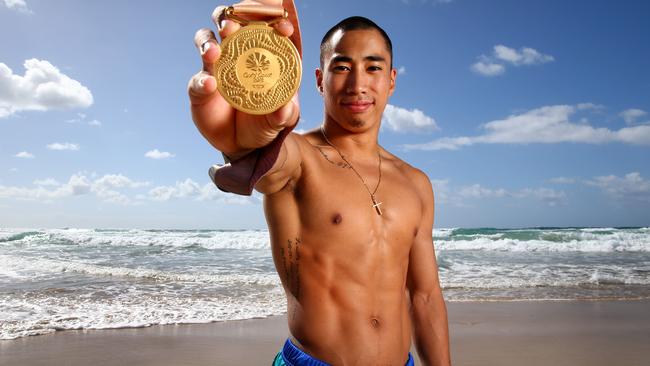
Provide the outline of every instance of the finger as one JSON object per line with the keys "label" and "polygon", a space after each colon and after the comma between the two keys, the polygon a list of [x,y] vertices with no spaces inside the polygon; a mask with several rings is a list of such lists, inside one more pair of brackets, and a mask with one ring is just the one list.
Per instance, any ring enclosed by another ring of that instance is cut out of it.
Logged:
{"label": "finger", "polygon": [[212,19],[217,27],[220,36],[222,40],[239,29],[241,26],[237,23],[233,21],[226,18],[225,15],[226,6],[219,6],[215,8],[212,14]]}
{"label": "finger", "polygon": [[211,29],[207,28],[200,28],[195,34],[194,39],[194,43],[197,48],[202,55],[205,51],[205,48],[208,43],[216,44],[216,38],[214,33]]}
{"label": "finger", "polygon": [[214,66],[221,54],[221,47],[217,42],[214,33],[209,28],[203,28],[196,32],[194,39],[194,42],[200,53],[202,58],[204,71],[212,72]]}
{"label": "finger", "polygon": [[201,71],[193,76],[190,80],[188,84],[188,93],[190,97],[192,104],[201,104],[203,103],[216,92],[216,81],[213,76],[209,73],[205,71]]}
{"label": "finger", "polygon": [[241,28],[240,24],[234,21],[228,19],[224,19],[226,20],[221,21],[221,27],[219,27],[219,34],[222,41],[229,36]]}
{"label": "finger", "polygon": [[286,37],[290,37],[293,33],[294,32],[294,28],[292,23],[286,19],[284,19],[274,24],[274,27],[279,34]]}
{"label": "finger", "polygon": [[276,111],[270,114],[266,115],[267,121],[272,128],[283,128],[290,127],[296,124],[299,118],[300,111],[299,104],[298,94],[295,94],[291,101]]}

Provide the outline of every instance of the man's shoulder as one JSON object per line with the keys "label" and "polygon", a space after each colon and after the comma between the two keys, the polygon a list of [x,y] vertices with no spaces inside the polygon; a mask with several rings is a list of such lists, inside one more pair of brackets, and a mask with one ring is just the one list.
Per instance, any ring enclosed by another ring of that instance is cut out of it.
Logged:
{"label": "man's shoulder", "polygon": [[400,172],[403,175],[416,186],[419,195],[423,196],[425,198],[431,195],[432,189],[431,181],[426,173],[420,169],[413,166],[392,153],[382,148],[382,156],[391,162]]}
{"label": "man's shoulder", "polygon": [[382,149],[382,157],[387,160],[388,160],[404,175],[408,178],[415,181],[430,181],[426,173],[420,169],[415,167],[392,153],[385,149]]}

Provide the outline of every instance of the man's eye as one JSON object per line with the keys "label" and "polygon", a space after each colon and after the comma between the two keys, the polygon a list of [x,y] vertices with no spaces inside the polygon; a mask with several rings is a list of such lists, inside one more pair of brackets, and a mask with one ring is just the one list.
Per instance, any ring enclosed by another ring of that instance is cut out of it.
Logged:
{"label": "man's eye", "polygon": [[367,69],[370,71],[380,71],[383,69],[379,66],[371,66]]}
{"label": "man's eye", "polygon": [[344,65],[338,65],[333,68],[336,71],[346,71],[350,70],[349,67],[348,67]]}

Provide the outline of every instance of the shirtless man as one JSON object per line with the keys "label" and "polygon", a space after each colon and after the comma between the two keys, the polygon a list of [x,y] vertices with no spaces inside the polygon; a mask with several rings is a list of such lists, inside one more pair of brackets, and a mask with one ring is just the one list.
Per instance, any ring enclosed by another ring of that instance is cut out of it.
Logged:
{"label": "shirtless man", "polygon": [[[254,186],[264,197],[264,210],[270,234],[273,259],[287,297],[288,324],[291,335],[274,361],[276,365],[413,365],[409,351],[413,335],[423,365],[450,365],[446,308],[441,292],[432,237],[434,198],[429,178],[377,144],[383,110],[395,87],[396,71],[392,66],[392,48],[389,37],[375,24],[365,18],[353,17],[340,22],[326,34],[321,45],[321,65],[315,72],[317,87],[324,100],[323,126],[303,134],[290,133],[283,142],[276,163]],[[294,126],[300,117],[297,95],[280,110],[265,116],[254,116],[235,111],[216,91],[216,81],[208,72],[221,54],[215,38],[205,39],[206,29],[197,32],[196,40],[205,69],[190,80],[189,89],[193,118],[199,130],[212,145],[233,160],[270,143],[282,129]],[[284,20],[274,26],[282,35],[291,35],[294,27]],[[220,29],[222,39],[240,26],[227,20]]]}

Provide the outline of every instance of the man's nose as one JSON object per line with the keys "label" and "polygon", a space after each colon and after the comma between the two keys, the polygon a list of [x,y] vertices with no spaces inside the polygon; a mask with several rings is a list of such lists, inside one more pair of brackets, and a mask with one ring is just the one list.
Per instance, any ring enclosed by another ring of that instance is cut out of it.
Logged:
{"label": "man's nose", "polygon": [[348,75],[346,82],[346,92],[349,94],[364,94],[367,90],[367,79],[363,69],[358,68],[354,68]]}

